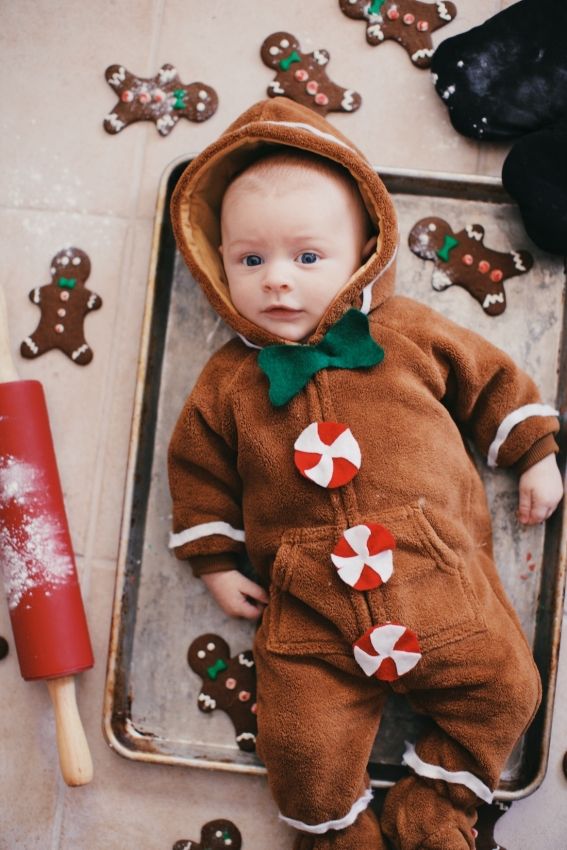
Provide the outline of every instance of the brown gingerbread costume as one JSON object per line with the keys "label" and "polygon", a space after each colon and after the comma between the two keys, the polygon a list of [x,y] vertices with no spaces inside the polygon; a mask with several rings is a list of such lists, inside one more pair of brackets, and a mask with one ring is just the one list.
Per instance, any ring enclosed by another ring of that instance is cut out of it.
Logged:
{"label": "brown gingerbread costume", "polygon": [[[474,847],[475,808],[479,800],[489,800],[512,747],[532,719],[540,694],[537,672],[514,611],[505,596],[492,559],[490,522],[482,484],[461,436],[470,436],[491,465],[527,467],[556,448],[552,435],[559,427],[553,409],[541,402],[533,382],[500,350],[419,303],[393,294],[398,227],[392,201],[377,174],[353,144],[318,115],[281,97],[252,106],[191,164],[179,181],[172,203],[172,218],[180,251],[215,309],[239,335],[211,357],[181,413],[170,444],[169,467],[173,506],[172,547],[198,574],[236,568],[235,555],[244,549],[271,596],[253,647],[258,676],[258,752],[267,765],[270,786],[285,821],[300,830],[295,850],[384,850],[382,831],[397,850],[469,850]],[[376,250],[338,293],[305,345],[288,345],[239,315],[231,304],[219,252],[219,206],[228,180],[273,143],[312,151],[341,163],[355,179],[378,234]],[[411,773],[390,790],[379,826],[368,806],[371,796],[366,769],[384,702],[391,687],[433,720],[426,733],[404,756]]]}

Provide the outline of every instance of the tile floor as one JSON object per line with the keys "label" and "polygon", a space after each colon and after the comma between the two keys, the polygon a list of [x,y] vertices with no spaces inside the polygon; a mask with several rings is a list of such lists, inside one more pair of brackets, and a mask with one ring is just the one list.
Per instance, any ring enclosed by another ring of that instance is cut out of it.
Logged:
{"label": "tile floor", "polygon": [[[20,377],[40,379],[46,391],[58,461],[96,656],[96,667],[80,677],[79,700],[95,763],[95,778],[88,787],[69,790],[59,777],[54,740],[54,724],[45,685],[21,681],[14,650],[0,665],[0,850],[132,850],[168,850],[178,838],[199,838],[201,824],[220,815],[236,820],[244,836],[244,850],[291,847],[289,833],[280,825],[263,779],[128,762],[109,750],[100,727],[116,556],[141,326],[158,180],[165,167],[178,156],[200,150],[248,105],[262,98],[273,75],[259,60],[259,45],[268,33],[285,29],[297,35],[305,51],[324,46],[331,54],[330,77],[363,93],[364,105],[355,115],[331,118],[377,165],[497,176],[507,148],[470,142],[454,133],[426,72],[413,69],[403,51],[391,42],[374,51],[366,45],[363,24],[345,19],[331,0],[245,0],[202,3],[197,0],[16,0],[2,0],[1,51],[6,94],[1,114],[0,224],[4,240],[1,279],[9,309],[11,346]],[[89,287],[103,297],[104,307],[87,319],[86,334],[95,352],[94,362],[83,370],[55,351],[33,362],[19,357],[19,343],[36,326],[38,310],[26,299],[30,289],[48,282],[50,259],[69,243],[85,249],[93,261]],[[183,81],[204,80],[220,94],[219,112],[201,126],[182,121],[168,138],[161,138],[151,124],[137,124],[114,138],[104,132],[101,122],[116,100],[103,75],[105,67],[118,62],[142,76],[152,76],[165,61],[176,65]],[[562,850],[567,844],[567,783],[561,772],[561,758],[567,746],[567,652],[562,654],[549,766],[544,785],[531,797],[516,804],[500,823],[497,838],[508,850]],[[488,0],[457,0],[459,15],[435,40],[469,29],[511,3]],[[0,606],[0,634],[12,638],[6,606]]]}

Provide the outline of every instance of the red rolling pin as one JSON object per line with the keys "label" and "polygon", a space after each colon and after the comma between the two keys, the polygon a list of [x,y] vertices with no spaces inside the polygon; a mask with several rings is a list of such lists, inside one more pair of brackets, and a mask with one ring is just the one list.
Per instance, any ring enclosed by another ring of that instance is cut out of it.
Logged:
{"label": "red rolling pin", "polygon": [[42,386],[38,381],[19,381],[10,356],[3,296],[0,292],[0,557],[6,594],[21,673],[25,680],[46,679],[55,712],[57,740],[61,770],[66,783],[73,786],[86,784],[93,778],[92,761],[76,703],[74,675],[93,666],[93,657],[77,574]]}

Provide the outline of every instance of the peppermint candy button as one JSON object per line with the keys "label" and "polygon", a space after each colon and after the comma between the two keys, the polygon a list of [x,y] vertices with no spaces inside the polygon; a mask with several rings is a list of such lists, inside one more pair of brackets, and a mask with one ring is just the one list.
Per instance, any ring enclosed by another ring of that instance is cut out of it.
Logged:
{"label": "peppermint candy button", "polygon": [[370,627],[353,645],[354,658],[368,677],[373,676],[379,680],[389,682],[394,681],[407,673],[415,667],[422,657],[417,636],[412,630],[399,624],[388,623],[384,625]]}
{"label": "peppermint candy button", "polygon": [[337,569],[339,576],[346,584],[360,591],[370,590],[378,587],[389,580],[393,572],[393,550],[396,546],[394,536],[383,526],[376,523],[368,523],[346,529],[331,555],[331,560]]}
{"label": "peppermint candy button", "polygon": [[294,445],[295,452],[294,459],[295,465],[303,476],[326,488],[334,488],[344,485],[354,478],[361,466],[361,454],[359,445],[347,425],[326,421],[325,422],[313,423],[301,432]]}

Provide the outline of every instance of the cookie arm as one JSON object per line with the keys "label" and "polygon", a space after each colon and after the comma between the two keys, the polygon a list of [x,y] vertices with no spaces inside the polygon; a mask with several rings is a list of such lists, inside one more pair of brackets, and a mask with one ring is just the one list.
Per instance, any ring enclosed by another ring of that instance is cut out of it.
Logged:
{"label": "cookie arm", "polygon": [[169,447],[168,462],[169,481],[173,504],[173,532],[170,537],[170,545],[179,559],[190,560],[195,575],[236,568],[236,554],[244,551],[244,531],[241,504],[242,485],[236,467],[235,435],[230,433],[231,427],[221,401],[223,389],[221,382],[205,369],[200,381],[186,403],[174,430]]}
{"label": "cookie arm", "polygon": [[102,298],[95,293],[85,289],[85,294],[87,295],[86,306],[86,311],[92,311],[98,309],[102,306]]}
{"label": "cookie arm", "polygon": [[217,705],[215,698],[205,689],[203,688],[200,692],[198,696],[198,706],[199,710],[205,713],[211,713],[216,709]]}

